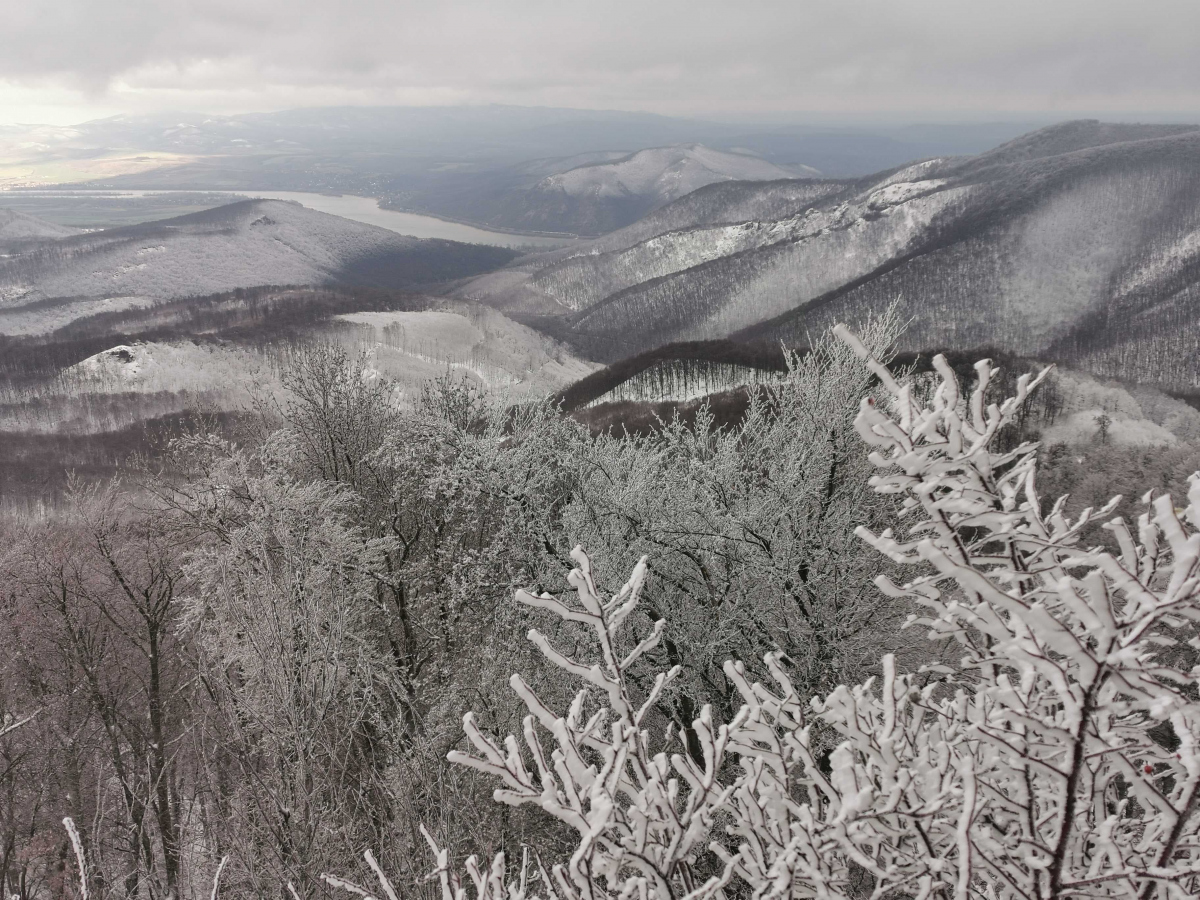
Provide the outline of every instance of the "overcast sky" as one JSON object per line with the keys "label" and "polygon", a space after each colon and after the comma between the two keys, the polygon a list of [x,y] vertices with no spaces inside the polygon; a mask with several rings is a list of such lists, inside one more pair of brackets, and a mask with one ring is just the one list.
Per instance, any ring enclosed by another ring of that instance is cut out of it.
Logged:
{"label": "overcast sky", "polygon": [[415,104],[502,103],[638,110],[684,115],[915,116],[925,120],[1081,113],[1200,119],[1200,0],[795,0],[716,2],[709,0],[259,0],[0,0],[0,123],[37,121],[64,124],[116,113],[182,110],[228,113],[335,104]]}

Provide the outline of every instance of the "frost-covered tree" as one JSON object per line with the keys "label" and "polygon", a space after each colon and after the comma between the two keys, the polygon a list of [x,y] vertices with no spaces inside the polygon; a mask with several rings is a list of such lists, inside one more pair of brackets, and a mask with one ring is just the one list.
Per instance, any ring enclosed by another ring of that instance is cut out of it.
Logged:
{"label": "frost-covered tree", "polygon": [[195,699],[189,646],[177,626],[182,612],[177,589],[179,553],[150,517],[139,515],[115,487],[86,489],[74,482],[59,517],[6,532],[0,557],[0,619],[0,887],[6,895],[35,896],[57,881],[56,854],[66,848],[58,823],[64,813],[76,817],[96,868],[96,883],[127,894],[177,895],[185,875],[184,797],[194,795],[193,727],[186,721]]}
{"label": "frost-covered tree", "polygon": [[[895,514],[893,501],[870,490],[871,465],[863,458],[853,426],[861,400],[874,392],[874,377],[845,345],[823,334],[806,355],[791,355],[783,383],[756,388],[743,421],[717,430],[703,414],[693,426],[674,420],[650,436],[602,435],[578,450],[578,486],[563,513],[562,531],[586,547],[599,573],[625,573],[643,556],[649,557],[649,576],[642,603],[649,616],[672,622],[654,658],[664,668],[679,664],[682,672],[668,700],[678,725],[687,727],[707,702],[722,715],[731,716],[742,702],[721,669],[726,658],[742,659],[756,678],[767,676],[760,663],[767,652],[782,651],[799,690],[820,694],[840,683],[858,681],[876,668],[881,655],[913,642],[899,631],[907,610],[902,604],[882,603],[871,582],[889,563],[852,534],[858,525],[879,528]],[[885,316],[869,325],[863,338],[885,360],[899,326]]]}
{"label": "frost-covered tree", "polygon": [[[902,497],[904,529],[858,535],[915,576],[903,586],[881,576],[882,592],[925,607],[912,624],[957,645],[958,662],[903,675],[889,655],[881,675],[806,703],[775,654],[766,656],[767,683],[748,679],[743,664],[727,663],[724,670],[744,702],[729,724],[717,726],[706,708],[695,721],[699,755],[651,732],[654,706],[679,669],[663,671],[641,692],[628,674],[664,637],[662,620],[640,639],[622,636],[640,600],[645,564],[611,600],[597,590],[589,558],[580,550],[570,579],[577,601],[520,593],[517,599],[591,631],[598,655],[570,654],[534,629],[529,636],[549,661],[584,684],[565,714],[554,711],[518,676],[511,683],[529,710],[522,736],[498,741],[467,716],[463,727],[476,752],[454,760],[500,778],[497,801],[539,807],[577,833],[577,848],[564,860],[537,853],[511,878],[502,853],[484,866],[471,857],[462,878],[441,851],[437,869],[445,900],[519,898],[694,898],[749,893],[756,897],[1053,898],[1083,896],[1184,898],[1200,890],[1200,698],[1194,661],[1200,617],[1200,475],[1193,478],[1185,510],[1166,496],[1154,497],[1133,527],[1118,518],[1109,523],[1121,549],[1115,554],[1079,546],[1078,533],[1101,509],[1068,521],[1059,502],[1044,511],[1036,486],[1036,446],[994,451],[992,441],[1041,378],[1020,378],[1015,396],[1000,404],[984,404],[993,367],[981,361],[975,390],[966,398],[946,361],[935,361],[941,380],[928,402],[920,402],[853,335],[838,333],[883,384],[883,399],[865,398],[855,425],[872,450],[875,491]],[[822,728],[836,735],[829,754],[815,738]],[[330,883],[367,894],[339,878]],[[394,891],[376,866],[385,894]]]}
{"label": "frost-covered tree", "polygon": [[[363,378],[362,361],[332,347],[298,357],[297,371],[286,376],[295,396],[270,409],[273,431],[259,448],[243,448],[205,437],[178,442],[177,461],[188,478],[159,490],[192,548],[192,582],[205,657],[235,739],[211,745],[214,780],[233,778],[254,815],[225,815],[229,846],[266,846],[265,861],[303,892],[317,873],[360,844],[380,844],[386,834],[392,864],[401,866],[424,842],[416,828],[423,821],[441,837],[518,842],[523,818],[478,802],[481,788],[446,765],[445,754],[458,741],[461,716],[474,704],[484,720],[510,728],[517,704],[489,689],[531,656],[524,646],[507,638],[523,627],[509,601],[514,586],[538,579],[557,509],[570,489],[558,459],[583,430],[542,404],[513,410],[457,381],[440,379],[411,408],[397,407],[389,387]],[[248,857],[234,852],[229,881],[243,877]],[[243,766],[270,768],[271,776],[245,779],[238,774]],[[332,795],[306,789],[306,779],[330,785]],[[226,748],[246,745],[255,753],[226,753]],[[217,783],[211,795],[219,799],[229,792]]]}
{"label": "frost-covered tree", "polygon": [[203,682],[215,705],[209,743],[204,748],[210,822],[222,851],[235,855],[235,878],[262,895],[289,881],[304,896],[312,891],[310,869],[346,858],[362,842],[379,842],[388,810],[384,778],[394,745],[391,723],[397,710],[395,676],[376,618],[375,587],[386,568],[387,540],[369,537],[352,520],[349,492],[336,484],[294,481],[275,457],[287,449],[273,441],[256,453],[212,445],[214,460],[207,479],[193,482],[178,504],[191,518],[194,547],[185,570],[192,599],[191,618],[200,636]]}

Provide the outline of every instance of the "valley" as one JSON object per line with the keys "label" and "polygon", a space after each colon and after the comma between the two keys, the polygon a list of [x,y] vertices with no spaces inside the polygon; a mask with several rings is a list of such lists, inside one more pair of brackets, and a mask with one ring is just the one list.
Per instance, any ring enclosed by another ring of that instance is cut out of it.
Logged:
{"label": "valley", "polygon": [[[399,112],[332,110],[168,120],[124,117],[8,138],[28,158],[0,195],[0,577],[0,683],[0,886],[16,900],[329,900],[373,894],[328,872],[379,878],[382,898],[431,900],[427,845],[434,844],[445,900],[467,895],[446,873],[472,841],[494,860],[488,874],[467,860],[481,900],[536,900],[523,883],[504,886],[505,850],[578,863],[571,829],[627,855],[597,881],[540,873],[554,900],[725,900],[743,898],[1043,897],[1049,851],[1028,852],[1054,813],[1009,814],[1040,777],[1061,790],[1064,767],[1116,761],[1075,819],[1112,809],[1074,851],[1081,860],[1124,827],[1126,857],[1155,804],[1199,805],[1200,694],[1165,687],[1196,676],[1197,591],[1200,513],[1200,126],[1071,121],[1011,134],[977,126],[911,140],[863,131],[766,131],[636,114],[467,107]],[[746,836],[726,797],[797,836],[834,806],[794,802],[797,786],[826,798],[849,784],[833,838],[809,846],[820,867],[873,822],[892,823],[854,858],[864,878],[817,878],[803,891],[795,867],[726,892],[713,845],[612,887],[632,853],[672,832],[697,798],[721,796],[688,831],[730,854]],[[1016,833],[1035,888],[1015,894],[942,878],[973,828],[990,854]],[[1040,728],[1036,753],[1062,739],[1068,713],[1097,750],[1083,763],[1079,738],[964,805],[962,785]],[[894,884],[869,855],[910,819],[941,823],[904,852],[930,866]],[[1028,714],[1036,678],[1007,679],[1034,658],[1057,686],[1070,659],[1087,675]],[[965,710],[1003,716],[960,741],[911,748]],[[471,742],[508,786],[453,774]],[[556,826],[486,800],[497,796],[570,811]],[[1161,634],[1121,651],[1123,637],[1161,613]],[[588,663],[586,626],[598,624],[599,664]],[[839,729],[863,738],[859,751],[833,744]],[[1136,812],[1120,795],[1145,774]],[[783,733],[791,757],[762,762]],[[1139,712],[1123,691],[1154,692]]]}
{"label": "valley", "polygon": [[[927,366],[930,350],[1001,354],[1015,367],[1053,361],[1061,366],[1059,405],[1036,426],[1051,441],[1086,444],[1105,415],[1106,437],[1123,446],[1172,446],[1197,439],[1196,414],[1183,400],[1200,395],[1200,212],[1200,132],[1188,126],[1127,126],[1075,121],[1033,132],[980,155],[932,158],[860,178],[828,178],[751,156],[691,145],[626,154],[596,153],[525,167],[528,190],[582,203],[636,220],[584,241],[510,235],[384,209],[369,198],[266,191],[271,199],[241,199],[237,194],[85,189],[9,191],[16,208],[0,211],[0,434],[94,440],[203,410],[234,418],[284,390],[280,378],[299,348],[330,342],[360,356],[369,370],[395,387],[397,403],[414,403],[426,384],[446,377],[522,403],[546,396],[589,428],[651,429],[678,413],[690,418],[711,402],[720,422],[737,422],[753,392],[787,377],[780,345],[800,351],[834,322],[864,323],[887,313],[906,321],[899,350]],[[81,215],[159,216],[90,230],[69,224],[73,197]],[[36,218],[38,203],[56,211],[57,222]],[[168,214],[188,202],[205,207],[178,217]]]}

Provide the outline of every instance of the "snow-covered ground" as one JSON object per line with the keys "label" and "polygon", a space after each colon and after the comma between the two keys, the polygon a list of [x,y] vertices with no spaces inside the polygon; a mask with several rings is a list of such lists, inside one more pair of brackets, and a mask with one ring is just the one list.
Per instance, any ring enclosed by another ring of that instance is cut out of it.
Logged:
{"label": "snow-covered ground", "polygon": [[389,286],[410,288],[419,282],[451,278],[503,263],[509,257],[502,251],[440,241],[424,241],[385,229],[309,209],[293,202],[254,199],[162,221],[37,242],[0,259],[0,307],[11,308],[53,298],[87,299],[142,295],[168,299],[209,294],[262,285],[319,285],[342,279],[354,280],[364,265],[368,282],[378,270]]}
{"label": "snow-covered ground", "polygon": [[580,359],[560,344],[488,308],[472,304],[452,304],[441,310],[414,312],[363,312],[338,316],[339,321],[360,327],[357,343],[369,349],[372,367],[397,382],[407,395],[418,391],[424,382],[447,374],[472,380],[520,398],[548,394],[588,375],[598,366]]}
{"label": "snow-covered ground", "polygon": [[0,242],[17,241],[48,238],[53,239],[78,234],[80,230],[55,224],[12,210],[0,208]]}
{"label": "snow-covered ground", "polygon": [[1054,376],[1057,389],[1063,401],[1063,408],[1052,424],[1042,430],[1042,443],[1092,444],[1098,439],[1101,415],[1108,416],[1107,439],[1117,446],[1171,446],[1183,441],[1192,442],[1200,441],[1200,411],[1155,389],[1143,386],[1130,386],[1102,380],[1074,371],[1059,369]]}
{"label": "snow-covered ground", "polygon": [[[228,410],[248,408],[256,399],[282,395],[281,371],[289,355],[289,347],[246,347],[225,341],[168,341],[118,344],[83,360],[38,387],[0,389],[0,431],[50,432],[59,430],[98,431],[124,427],[141,418],[197,408]],[[353,352],[366,351],[368,367],[395,383],[400,402],[415,400],[426,381],[447,376],[469,380],[515,400],[548,395],[596,370],[597,365],[582,360],[549,338],[484,307],[452,303],[442,309],[417,312],[363,312],[339,316],[332,326],[317,331],[313,337],[337,340]]]}

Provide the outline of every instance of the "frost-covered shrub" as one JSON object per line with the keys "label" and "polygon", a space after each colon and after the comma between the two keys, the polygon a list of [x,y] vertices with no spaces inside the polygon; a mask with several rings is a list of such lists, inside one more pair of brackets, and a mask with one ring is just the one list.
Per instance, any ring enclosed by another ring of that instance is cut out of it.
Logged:
{"label": "frost-covered shrub", "polygon": [[[498,741],[467,717],[464,725],[475,754],[454,753],[454,761],[497,776],[501,803],[537,806],[578,833],[578,845],[568,859],[552,860],[535,851],[514,874],[500,853],[487,865],[467,859],[465,880],[440,850],[437,871],[445,900],[531,897],[602,898],[810,897],[1041,898],[1076,896],[1188,898],[1200,890],[1200,703],[1193,661],[1200,599],[1200,475],[1192,479],[1187,509],[1177,510],[1167,495],[1153,499],[1135,524],[1109,522],[1121,550],[1115,555],[1078,546],[1077,535],[1100,510],[1068,521],[1059,502],[1044,514],[1035,484],[1035,446],[996,452],[990,443],[1039,379],[1021,378],[1016,396],[997,406],[983,403],[993,367],[981,361],[977,389],[965,399],[948,364],[937,360],[941,382],[929,403],[920,403],[843,328],[840,333],[885,386],[887,403],[865,400],[856,424],[877,469],[873,489],[903,496],[905,533],[859,531],[861,538],[916,575],[902,587],[881,576],[883,593],[916,601],[926,612],[912,621],[936,639],[958,642],[959,663],[902,675],[891,658],[883,659],[881,676],[807,702],[794,689],[775,654],[765,660],[772,684],[750,683],[740,662],[724,666],[744,705],[728,724],[717,725],[706,708],[697,719],[695,750],[651,732],[652,711],[678,670],[662,672],[639,692],[630,668],[654,648],[667,627],[660,620],[641,639],[622,636],[639,601],[645,563],[612,599],[598,593],[586,553],[575,551],[574,602],[520,592],[517,599],[587,628],[600,651],[595,661],[568,655],[535,630],[529,636],[549,661],[584,684],[565,714],[549,709],[518,675],[511,684],[528,708],[522,736]],[[819,732],[834,733],[832,753],[820,752]],[[329,876],[329,883],[367,895],[363,889]],[[394,889],[374,866],[388,897]]]}

